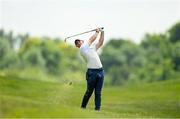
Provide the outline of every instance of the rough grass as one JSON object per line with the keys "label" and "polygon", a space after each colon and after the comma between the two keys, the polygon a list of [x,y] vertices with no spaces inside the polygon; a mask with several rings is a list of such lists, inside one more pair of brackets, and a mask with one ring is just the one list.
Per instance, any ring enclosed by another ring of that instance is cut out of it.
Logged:
{"label": "rough grass", "polygon": [[161,82],[156,82],[147,84],[139,85],[130,85],[119,87],[104,87],[102,94],[102,110],[99,112],[94,111],[94,96],[92,96],[87,108],[86,110],[80,109],[81,100],[86,87],[85,85],[74,83],[72,85],[55,82],[50,82],[20,79],[17,78],[1,76],[0,79],[0,117],[82,117],[120,117],[180,117],[180,97],[179,93],[180,89],[180,80],[169,80]]}

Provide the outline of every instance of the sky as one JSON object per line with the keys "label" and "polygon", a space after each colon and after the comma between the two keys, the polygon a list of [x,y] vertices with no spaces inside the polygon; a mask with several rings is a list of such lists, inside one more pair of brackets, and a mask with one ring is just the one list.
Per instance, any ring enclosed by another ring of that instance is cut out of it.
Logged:
{"label": "sky", "polygon": [[[165,32],[174,24],[180,20],[180,0],[0,0],[0,27],[8,31],[12,30],[16,33],[24,33],[28,32],[30,35],[37,36],[44,36],[57,37],[64,38],[71,35],[89,30],[99,27],[104,27],[105,33],[105,38],[107,42],[111,38],[126,38],[138,43],[143,37],[145,33],[160,33]],[[73,38],[88,39],[92,33],[91,33]]]}

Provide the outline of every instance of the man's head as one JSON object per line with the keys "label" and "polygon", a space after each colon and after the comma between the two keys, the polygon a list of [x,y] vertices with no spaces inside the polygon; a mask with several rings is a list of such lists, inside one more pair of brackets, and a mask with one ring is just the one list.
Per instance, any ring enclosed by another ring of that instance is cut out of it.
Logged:
{"label": "man's head", "polygon": [[81,46],[84,42],[83,40],[77,39],[76,38],[75,42],[74,42],[76,47],[80,48]]}

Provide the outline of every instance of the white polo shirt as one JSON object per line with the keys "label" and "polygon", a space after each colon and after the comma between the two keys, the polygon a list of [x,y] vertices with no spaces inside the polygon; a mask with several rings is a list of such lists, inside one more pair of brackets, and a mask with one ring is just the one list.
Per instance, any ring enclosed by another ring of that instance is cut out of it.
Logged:
{"label": "white polo shirt", "polygon": [[87,68],[95,69],[102,68],[102,64],[99,57],[97,53],[96,45],[93,45],[91,48],[87,42],[85,42],[81,45],[80,50],[80,52],[84,59],[86,60],[87,64]]}

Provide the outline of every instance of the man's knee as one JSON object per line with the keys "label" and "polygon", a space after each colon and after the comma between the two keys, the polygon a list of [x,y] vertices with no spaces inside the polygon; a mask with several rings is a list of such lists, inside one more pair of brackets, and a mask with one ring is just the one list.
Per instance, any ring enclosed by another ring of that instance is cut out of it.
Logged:
{"label": "man's knee", "polygon": [[101,91],[96,91],[95,94],[95,96],[100,97],[101,95]]}
{"label": "man's knee", "polygon": [[93,90],[91,89],[87,89],[85,95],[88,96],[92,94]]}

